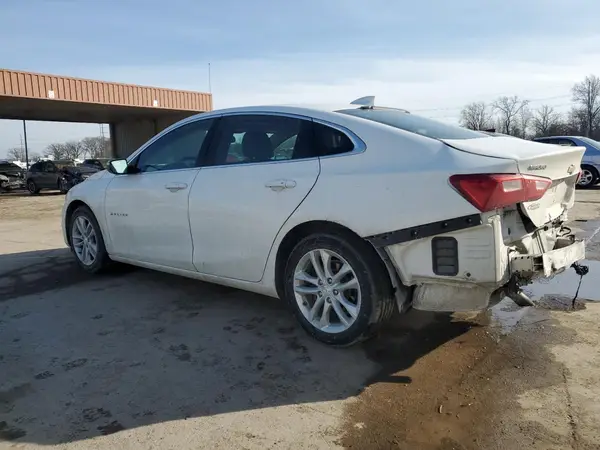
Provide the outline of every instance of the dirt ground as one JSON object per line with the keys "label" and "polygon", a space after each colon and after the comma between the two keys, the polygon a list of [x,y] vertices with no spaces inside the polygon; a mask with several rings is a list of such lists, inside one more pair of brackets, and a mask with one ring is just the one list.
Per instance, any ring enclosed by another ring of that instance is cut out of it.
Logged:
{"label": "dirt ground", "polygon": [[[589,449],[600,448],[600,329],[600,304],[582,299],[574,310],[569,309],[577,280],[571,274],[558,276],[553,283],[532,288],[540,307],[519,309],[506,300],[485,314],[441,315],[412,311],[389,326],[379,337],[359,347],[341,350],[327,348],[306,337],[279,301],[227,288],[138,269],[125,270],[101,277],[89,277],[77,269],[61,238],[59,218],[64,196],[48,194],[37,196],[0,196],[0,448],[121,449],[334,449]],[[588,239],[589,272],[579,292],[590,300],[600,300],[600,281],[593,272],[600,269],[600,202],[600,190],[578,191],[578,202],[571,217],[573,228]]]}

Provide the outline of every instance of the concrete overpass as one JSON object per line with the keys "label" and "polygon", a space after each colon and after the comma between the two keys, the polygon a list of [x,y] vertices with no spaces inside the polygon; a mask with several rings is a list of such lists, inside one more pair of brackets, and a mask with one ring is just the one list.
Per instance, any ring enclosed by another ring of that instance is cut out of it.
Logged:
{"label": "concrete overpass", "polygon": [[212,95],[207,93],[167,89],[34,73],[4,69],[0,69],[0,119],[97,123],[109,123],[113,157],[121,157],[128,156],[151,137],[177,121],[194,114],[212,110]]}

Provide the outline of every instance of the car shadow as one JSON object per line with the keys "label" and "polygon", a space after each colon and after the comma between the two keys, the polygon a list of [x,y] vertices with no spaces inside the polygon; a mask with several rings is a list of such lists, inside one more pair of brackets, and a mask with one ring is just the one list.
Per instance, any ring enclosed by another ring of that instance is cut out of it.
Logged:
{"label": "car shadow", "polygon": [[41,191],[37,194],[32,194],[26,190],[12,190],[12,191],[0,193],[0,198],[5,197],[24,197],[47,196],[52,196],[65,195],[57,190],[47,190]]}
{"label": "car shadow", "polygon": [[412,311],[396,319],[374,339],[364,344],[344,349],[329,348],[306,336],[281,301],[229,288],[145,270],[126,270],[99,277],[88,276],[76,267],[67,249],[0,256],[0,287],[6,290],[0,310],[0,390],[0,440],[50,445],[81,440],[153,424],[275,407],[347,399],[375,383],[413,383],[406,371],[425,355],[468,331],[475,323],[453,319],[448,315]]}

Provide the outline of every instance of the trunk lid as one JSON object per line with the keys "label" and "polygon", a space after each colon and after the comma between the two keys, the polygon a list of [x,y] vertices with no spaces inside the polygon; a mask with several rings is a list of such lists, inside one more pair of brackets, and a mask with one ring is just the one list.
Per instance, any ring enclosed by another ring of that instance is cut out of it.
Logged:
{"label": "trunk lid", "polygon": [[451,140],[442,140],[448,145],[459,150],[483,156],[514,160],[521,174],[543,177],[551,179],[553,183],[542,198],[536,201],[521,203],[523,213],[528,216],[536,226],[540,227],[554,220],[573,206],[576,181],[585,147],[570,147],[540,143],[512,137],[487,137],[473,139]]}

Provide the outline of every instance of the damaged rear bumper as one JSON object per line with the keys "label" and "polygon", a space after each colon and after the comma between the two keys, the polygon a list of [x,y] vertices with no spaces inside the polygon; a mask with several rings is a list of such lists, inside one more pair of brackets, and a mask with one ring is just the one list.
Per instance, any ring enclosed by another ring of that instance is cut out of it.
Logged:
{"label": "damaged rear bumper", "polygon": [[[408,287],[412,294],[397,300],[401,311],[411,306],[416,309],[431,311],[451,312],[481,310],[492,306],[507,296],[523,305],[520,288],[540,278],[547,278],[559,273],[585,258],[585,243],[571,234],[556,238],[550,246],[537,231],[528,236],[529,240],[539,242],[538,246],[505,244],[501,215],[496,214],[483,218],[480,223],[465,229],[451,230],[446,233],[418,238],[405,242],[381,242],[379,246],[391,268],[390,272],[398,276],[401,285]],[[524,250],[523,247],[538,248],[538,252]],[[542,251],[544,247],[552,249]]]}
{"label": "damaged rear bumper", "polygon": [[470,311],[488,308],[508,296],[521,306],[526,306],[531,303],[522,294],[519,287],[532,283],[535,279],[551,277],[564,271],[585,258],[585,242],[572,236],[558,240],[553,250],[539,254],[524,255],[513,252],[509,255],[507,275],[508,280],[495,284],[484,284],[457,282],[436,280],[436,282],[424,283],[415,288],[412,305],[416,309],[429,311],[448,312]]}
{"label": "damaged rear bumper", "polygon": [[564,238],[558,240],[554,250],[549,251],[542,254],[532,255],[521,255],[515,256],[510,259],[510,266],[511,274],[516,274],[520,277],[535,279],[541,277],[550,277],[567,269],[574,263],[585,258],[585,242],[581,240],[576,240],[573,238]]}

